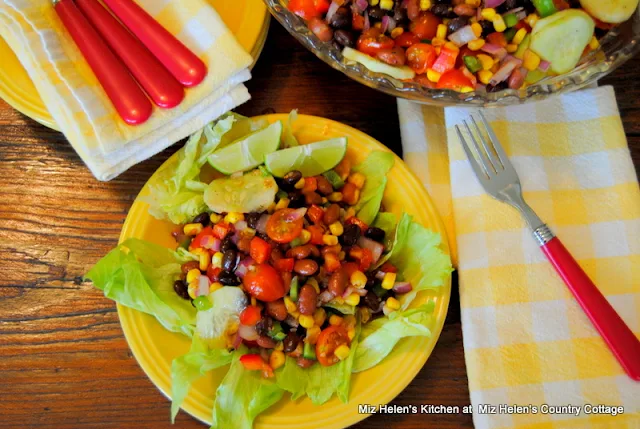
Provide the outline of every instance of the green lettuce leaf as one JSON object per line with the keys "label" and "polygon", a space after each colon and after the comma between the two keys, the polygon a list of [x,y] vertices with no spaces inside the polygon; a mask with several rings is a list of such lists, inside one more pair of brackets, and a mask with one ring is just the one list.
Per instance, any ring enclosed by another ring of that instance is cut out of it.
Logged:
{"label": "green lettuce leaf", "polygon": [[[317,363],[311,367],[306,369],[300,368],[296,363],[295,359],[287,357],[285,365],[276,372],[277,383],[283,389],[291,393],[292,400],[296,400],[306,394],[314,405],[320,405],[328,401],[335,393],[342,402],[346,403],[348,399],[351,377],[355,354],[352,352],[347,359],[329,367],[323,366]],[[355,337],[351,344],[351,350],[357,350],[360,333],[360,327],[358,323]]]}
{"label": "green lettuce leaf", "polygon": [[263,378],[261,371],[250,371],[245,369],[238,359],[248,351],[245,346],[233,353],[233,360],[228,372],[217,389],[213,413],[213,420],[212,429],[226,429],[230,428],[241,429],[252,429],[254,419],[259,414],[280,400],[285,392],[274,380]]}
{"label": "green lettuce leaf", "polygon": [[[385,248],[389,250],[393,248],[394,244],[397,225],[397,221],[396,216],[392,213],[382,212],[378,214],[373,223],[372,226],[377,227],[385,231],[385,240],[384,244]],[[376,266],[376,267],[382,265],[386,260],[383,256]]]}
{"label": "green lettuce leaf", "polygon": [[297,120],[298,114],[297,109],[293,109],[290,113],[287,120],[284,125],[283,138],[284,148],[288,148],[292,147],[299,146],[299,142],[295,137],[292,130],[293,123]]}
{"label": "green lettuce leaf", "polygon": [[360,199],[355,208],[358,218],[367,224],[373,223],[379,211],[387,181],[386,175],[393,166],[395,161],[393,153],[378,151],[373,151],[364,162],[354,167],[354,171],[362,173],[366,178],[365,184],[361,192]]}
{"label": "green lettuce leaf", "polygon": [[182,403],[186,397],[193,382],[204,375],[209,371],[228,364],[232,361],[232,353],[225,349],[209,349],[205,342],[204,343],[197,334],[193,336],[191,348],[188,353],[173,360],[171,369],[172,385],[172,392],[171,419],[173,424]]}
{"label": "green lettuce leaf", "polygon": [[388,318],[377,319],[363,326],[361,336],[361,341],[356,350],[353,367],[353,372],[361,372],[376,365],[389,354],[401,338],[419,336],[430,336],[432,332],[426,327],[433,311],[433,304],[428,304],[420,307],[402,312],[398,311],[390,314]]}
{"label": "green lettuce leaf", "polygon": [[171,250],[155,244],[132,238],[117,247],[104,257],[84,277],[93,281],[95,287],[103,291],[106,297],[126,306],[154,316],[168,330],[181,333],[191,337],[195,329],[196,311],[189,301],[179,297],[173,290],[173,284],[180,276],[182,263],[192,259],[188,252],[181,255]]}
{"label": "green lettuce leaf", "polygon": [[150,205],[150,214],[159,219],[168,219],[177,224],[186,223],[207,209],[203,196],[206,185],[199,180],[200,172],[208,156],[218,148],[222,141],[223,136],[229,132],[237,119],[236,115],[230,114],[215,122],[208,124],[189,138],[183,149],[180,150],[177,163],[169,165],[158,172],[160,179],[157,184],[150,186],[150,195],[142,199]]}

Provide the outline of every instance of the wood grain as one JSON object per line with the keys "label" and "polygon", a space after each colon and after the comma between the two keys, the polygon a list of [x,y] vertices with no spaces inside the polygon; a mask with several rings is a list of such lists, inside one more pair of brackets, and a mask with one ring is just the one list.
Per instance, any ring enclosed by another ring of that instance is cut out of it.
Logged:
{"label": "wood grain", "polygon": [[[0,428],[138,428],[142,427],[169,428],[169,403],[145,376],[130,353],[121,331],[114,305],[81,279],[82,275],[102,256],[115,245],[128,209],[146,180],[181,144],[176,145],[124,174],[110,183],[100,183],[94,179],[61,135],[30,120],[0,101],[0,414]],[[255,78],[248,85],[254,99],[239,109],[242,114],[249,115],[300,108],[303,113],[328,117],[360,129],[402,154],[395,99],[354,83],[315,58],[274,22],[264,52],[253,73]],[[456,288],[445,328],[431,358],[415,380],[393,403],[399,404],[442,404],[463,406],[469,403],[457,293]],[[625,128],[636,168],[640,165],[640,85],[636,76],[640,61],[636,59],[603,81],[616,87]],[[355,428],[440,429],[473,427],[470,414],[416,415],[373,416]],[[199,428],[203,426],[187,415],[180,414],[175,428]]]}

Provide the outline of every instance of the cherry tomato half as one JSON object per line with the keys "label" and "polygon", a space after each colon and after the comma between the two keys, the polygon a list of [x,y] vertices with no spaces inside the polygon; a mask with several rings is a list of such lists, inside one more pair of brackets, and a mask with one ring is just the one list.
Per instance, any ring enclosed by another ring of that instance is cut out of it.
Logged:
{"label": "cherry tomato half", "polygon": [[420,14],[420,16],[415,20],[411,22],[410,27],[410,31],[414,34],[421,39],[426,39],[431,40],[436,36],[437,30],[438,25],[442,23],[442,20],[432,13],[427,11]]}
{"label": "cherry tomato half", "polygon": [[341,326],[330,326],[323,330],[318,337],[316,345],[316,356],[320,364],[324,366],[330,366],[339,362],[340,360],[335,354],[335,350],[342,345],[349,345],[350,341],[346,329]]}
{"label": "cherry tomato half", "polygon": [[278,272],[271,266],[267,264],[259,264],[247,272],[243,279],[243,284],[246,291],[252,296],[259,300],[266,302],[271,302],[281,298],[285,295],[285,289],[282,278]]}
{"label": "cherry tomato half", "polygon": [[461,70],[457,69],[453,69],[443,74],[437,84],[437,89],[452,89],[458,91],[466,87],[473,88],[473,85],[471,81]]}
{"label": "cherry tomato half", "polygon": [[422,43],[417,43],[408,48],[406,53],[407,65],[413,69],[418,74],[423,74],[435,63],[437,56],[435,48],[431,45]]}
{"label": "cherry tomato half", "polygon": [[327,12],[329,7],[329,3],[328,0],[290,0],[288,4],[288,9],[305,20],[309,20],[315,17],[319,17]]}
{"label": "cherry tomato half", "polygon": [[266,228],[267,235],[273,240],[279,243],[288,243],[292,241],[301,234],[303,227],[303,220],[302,216],[298,217],[294,214],[295,210],[287,208],[278,210],[270,217],[267,223]]}
{"label": "cherry tomato half", "polygon": [[374,27],[362,33],[357,43],[357,49],[362,52],[371,56],[375,57],[378,52],[383,49],[389,49],[393,48],[395,43],[393,39],[383,34],[379,29]]}
{"label": "cherry tomato half", "polygon": [[250,326],[254,326],[260,321],[262,317],[261,313],[261,309],[257,306],[250,305],[243,310],[239,318],[242,325]]}
{"label": "cherry tomato half", "polygon": [[402,47],[407,48],[413,45],[421,42],[421,39],[410,31],[407,31],[396,37],[394,42],[396,47]]}

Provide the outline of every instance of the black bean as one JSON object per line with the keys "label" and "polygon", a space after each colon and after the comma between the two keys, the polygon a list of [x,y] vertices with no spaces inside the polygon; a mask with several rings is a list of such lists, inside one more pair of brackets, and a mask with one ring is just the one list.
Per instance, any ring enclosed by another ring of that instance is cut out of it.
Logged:
{"label": "black bean", "polygon": [[231,239],[231,237],[227,236],[222,240],[221,245],[220,251],[224,253],[224,252],[231,249],[235,250],[236,246]]}
{"label": "black bean", "polygon": [[487,20],[483,20],[479,22],[482,28],[482,33],[483,37],[485,37],[489,34],[490,34],[496,31],[495,30],[492,22]]}
{"label": "black bean", "polygon": [[340,237],[344,246],[354,246],[357,241],[360,237],[361,233],[360,227],[354,224],[350,224],[345,228],[343,233]]}
{"label": "black bean", "polygon": [[291,192],[287,195],[290,201],[288,207],[291,208],[298,208],[305,207],[306,205],[305,197],[299,192]]}
{"label": "black bean", "polygon": [[334,32],[334,38],[337,43],[343,46],[348,47],[354,47],[356,43],[356,38],[354,34],[350,31],[340,29]]}
{"label": "black bean", "polygon": [[337,10],[331,18],[329,24],[333,27],[337,29],[342,29],[349,28],[351,24],[352,19],[351,17],[351,13],[349,9],[345,7],[341,7],[337,9]]}
{"label": "black bean", "polygon": [[263,316],[261,320],[255,325],[256,332],[260,335],[268,335],[269,331],[273,328],[273,319],[267,316]]}
{"label": "black bean", "polygon": [[222,270],[229,272],[233,272],[236,266],[237,260],[237,251],[234,249],[228,249],[223,253],[222,264]]}
{"label": "black bean", "polygon": [[408,20],[406,9],[405,9],[401,7],[401,2],[396,2],[396,4],[393,17],[396,22],[397,25],[400,25],[404,23]]}
{"label": "black bean", "polygon": [[245,215],[245,219],[249,227],[255,229],[259,220],[262,215],[262,213],[253,212]]}
{"label": "black bean", "polygon": [[365,234],[365,238],[366,237],[373,240],[378,242],[382,242],[384,240],[385,236],[385,231],[380,228],[374,227],[370,227],[366,230]]}
{"label": "black bean", "polygon": [[379,6],[369,7],[368,11],[370,19],[377,20],[381,20],[386,14],[384,10],[382,10]]}
{"label": "black bean", "polygon": [[453,7],[449,4],[437,4],[432,6],[431,11],[433,13],[437,16],[445,18],[451,18],[456,16],[453,12]]}
{"label": "black bean", "polygon": [[193,223],[199,223],[203,225],[204,227],[208,226],[210,222],[210,218],[209,214],[205,212],[200,214],[193,219]]}
{"label": "black bean", "polygon": [[177,294],[179,296],[184,299],[190,299],[190,297],[188,293],[188,287],[186,283],[184,281],[180,280],[176,280],[173,286],[174,290]]}
{"label": "black bean", "polygon": [[235,274],[225,271],[221,271],[219,277],[219,281],[222,285],[229,286],[236,286],[240,284],[241,283],[240,281]]}
{"label": "black bean", "polygon": [[299,182],[302,177],[303,177],[301,172],[296,170],[287,173],[284,177],[282,181],[282,182],[284,189],[290,190],[294,189],[295,184]]}
{"label": "black bean", "polygon": [[381,300],[374,292],[370,291],[369,291],[363,300],[364,300],[364,304],[370,309],[374,311],[378,310],[381,302]]}
{"label": "black bean", "polygon": [[468,17],[458,17],[449,21],[448,27],[448,31],[449,33],[453,33],[457,31],[466,26],[469,20]]}
{"label": "black bean", "polygon": [[297,347],[300,341],[300,338],[294,331],[290,331],[287,335],[283,341],[283,350],[286,354],[287,353],[294,351]]}

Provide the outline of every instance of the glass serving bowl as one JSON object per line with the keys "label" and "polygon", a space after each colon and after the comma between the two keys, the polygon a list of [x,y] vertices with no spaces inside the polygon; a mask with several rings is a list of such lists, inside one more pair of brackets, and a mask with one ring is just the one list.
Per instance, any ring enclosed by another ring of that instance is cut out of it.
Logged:
{"label": "glass serving bowl", "polygon": [[544,99],[552,95],[576,90],[590,85],[613,71],[628,60],[640,50],[640,9],[636,11],[630,20],[610,31],[600,41],[601,47],[584,58],[576,68],[569,73],[544,79],[535,84],[519,90],[507,89],[495,92],[477,91],[462,94],[451,90],[430,89],[418,83],[401,81],[384,74],[372,72],[359,63],[345,62],[340,50],[331,42],[322,42],[311,32],[302,19],[288,10],[286,0],[264,0],[273,16],[299,41],[318,57],[334,68],[342,72],[351,78],[363,84],[391,95],[425,104],[448,106],[455,105],[482,106],[488,107],[515,104]]}

